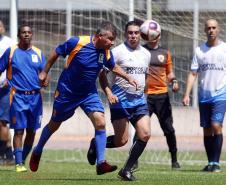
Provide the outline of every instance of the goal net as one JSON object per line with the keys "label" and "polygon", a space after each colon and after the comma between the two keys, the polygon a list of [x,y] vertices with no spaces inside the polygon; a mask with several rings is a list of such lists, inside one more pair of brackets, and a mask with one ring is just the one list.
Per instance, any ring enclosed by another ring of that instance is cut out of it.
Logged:
{"label": "goal net", "polygon": [[[180,91],[174,95],[171,91],[170,96],[173,107],[174,123],[177,137],[179,156],[179,160],[188,163],[206,161],[202,140],[202,131],[199,125],[199,116],[197,108],[184,108],[181,103],[187,76],[192,58],[193,52],[194,40],[201,42],[205,40],[205,36],[203,31],[205,19],[213,17],[218,20],[222,30],[221,37],[225,41],[225,10],[226,4],[219,0],[211,1],[200,0],[198,5],[197,1],[173,0],[134,0],[134,8],[133,15],[135,19],[143,21],[147,19],[148,13],[151,13],[153,19],[159,22],[162,28],[162,35],[161,44],[171,50],[173,60],[175,73],[179,81],[180,87]],[[20,0],[18,6],[18,24],[27,23],[33,28],[33,44],[42,49],[46,56],[60,43],[64,42],[70,35],[89,35],[95,32],[100,22],[106,20],[113,22],[116,25],[118,34],[116,42],[116,46],[124,40],[124,26],[130,17],[129,0],[85,0],[78,0],[74,1],[64,0],[42,0],[36,1]],[[58,149],[55,153],[55,158],[51,159],[46,156],[45,160],[64,161],[82,161],[86,160],[82,151],[88,149],[90,139],[94,136],[94,130],[90,121],[82,111],[78,108],[72,118],[66,121],[50,140],[45,147],[48,149]],[[166,163],[170,162],[166,142],[157,119],[154,115],[151,119],[152,135],[146,151],[142,156],[145,162]],[[53,96],[59,76],[64,66],[65,61],[61,58],[55,63],[50,72],[51,80],[49,85],[44,91],[44,111],[43,126],[49,121],[52,109]],[[108,156],[115,161],[124,161],[125,157],[124,152],[127,154],[130,144],[117,150],[107,150]],[[0,9],[0,15],[2,20],[6,25],[7,30],[9,30],[9,1],[1,0],[5,2]],[[109,135],[113,134],[110,118],[108,104],[103,93],[99,87],[99,92],[105,106],[106,113],[107,133]],[[198,36],[194,37],[194,25],[195,19],[198,20]],[[36,135],[39,139],[41,128]],[[198,17],[193,13],[198,10]],[[195,156],[193,151],[199,152]],[[69,152],[63,150],[71,150]]]}

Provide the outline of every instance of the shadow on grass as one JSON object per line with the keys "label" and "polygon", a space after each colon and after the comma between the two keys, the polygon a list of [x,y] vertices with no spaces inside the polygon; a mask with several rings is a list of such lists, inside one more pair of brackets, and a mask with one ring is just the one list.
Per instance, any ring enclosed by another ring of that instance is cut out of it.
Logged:
{"label": "shadow on grass", "polygon": [[109,179],[97,178],[93,179],[89,178],[29,178],[28,178],[25,177],[20,179],[24,179],[30,180],[41,181],[78,181],[78,182],[82,181],[80,182],[85,181],[92,181],[90,180],[102,182],[110,181],[108,182],[116,181],[120,181],[120,179]]}

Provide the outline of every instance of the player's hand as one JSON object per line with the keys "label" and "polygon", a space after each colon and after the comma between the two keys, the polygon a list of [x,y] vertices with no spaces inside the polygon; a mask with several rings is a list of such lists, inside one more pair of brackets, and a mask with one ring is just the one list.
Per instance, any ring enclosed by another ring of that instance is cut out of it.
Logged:
{"label": "player's hand", "polygon": [[184,106],[189,106],[190,100],[189,96],[187,96],[185,95],[182,102]]}
{"label": "player's hand", "polygon": [[172,90],[174,93],[178,91],[179,89],[179,85],[177,80],[173,80],[172,83]]}
{"label": "player's hand", "polygon": [[41,71],[43,72],[39,73],[39,78],[41,85],[45,84],[47,81],[46,82],[47,77],[47,73],[45,71]]}
{"label": "player's hand", "polygon": [[128,81],[131,85],[135,87],[137,91],[139,89],[139,85],[137,81],[134,79],[130,77]]}
{"label": "player's hand", "polygon": [[49,84],[50,78],[51,77],[47,75],[46,79],[43,81],[40,82],[42,83],[41,86],[43,87],[47,87]]}
{"label": "player's hand", "polygon": [[118,97],[115,95],[111,93],[110,92],[107,96],[107,98],[110,104],[114,104],[118,102]]}

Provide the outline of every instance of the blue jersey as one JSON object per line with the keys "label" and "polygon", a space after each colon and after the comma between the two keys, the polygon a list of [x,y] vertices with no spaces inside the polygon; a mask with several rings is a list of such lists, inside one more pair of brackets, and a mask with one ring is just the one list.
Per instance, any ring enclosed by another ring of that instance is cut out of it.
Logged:
{"label": "blue jersey", "polygon": [[30,48],[26,50],[21,49],[16,45],[7,49],[3,55],[0,59],[0,72],[3,72],[6,68],[7,70],[7,77],[9,81],[9,85],[17,90],[22,91],[29,91],[36,90],[41,88],[39,79],[38,74],[43,70],[46,63],[45,57],[39,49],[33,46]]}
{"label": "blue jersey", "polygon": [[86,95],[89,93],[97,92],[96,85],[96,80],[100,71],[104,66],[110,69],[114,67],[115,63],[112,54],[110,50],[98,49],[95,47],[92,41],[92,36],[82,36],[78,37],[73,37],[57,47],[56,49],[56,53],[64,57],[68,55],[68,59],[66,65],[66,67],[61,74],[59,79],[58,84],[57,90],[61,93],[63,93],[70,97],[81,96]]}

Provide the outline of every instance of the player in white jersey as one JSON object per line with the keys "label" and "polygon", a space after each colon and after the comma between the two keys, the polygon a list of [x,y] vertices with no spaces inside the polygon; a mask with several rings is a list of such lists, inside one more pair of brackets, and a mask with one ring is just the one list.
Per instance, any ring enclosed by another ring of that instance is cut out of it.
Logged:
{"label": "player in white jersey", "polygon": [[223,140],[222,129],[222,125],[226,109],[226,44],[218,39],[220,29],[218,23],[215,19],[210,19],[205,22],[205,32],[207,36],[207,42],[196,48],[191,67],[191,71],[188,76],[186,89],[185,94],[183,100],[184,105],[189,105],[189,95],[196,78],[199,76],[198,80],[199,84],[199,100],[200,122],[201,127],[203,127],[204,135],[204,144],[208,160],[208,165],[203,168],[203,171],[212,172],[221,172],[219,161],[220,158]]}
{"label": "player in white jersey", "polygon": [[[129,135],[129,122],[133,125],[136,130],[138,138],[135,142],[131,148],[129,156],[123,168],[119,171],[118,175],[122,180],[131,181],[136,179],[133,175],[131,170],[134,164],[138,159],[142,153],[150,137],[150,121],[146,98],[144,94],[145,78],[146,73],[150,59],[151,55],[145,48],[140,45],[140,36],[139,25],[136,21],[131,21],[126,24],[125,33],[126,41],[112,50],[113,54],[116,63],[125,70],[127,74],[131,76],[138,81],[139,86],[138,90],[133,87],[121,77],[115,76],[113,79],[113,85],[111,89],[109,87],[106,79],[105,72],[101,73],[100,78],[100,83],[102,88],[105,92],[107,96],[110,103],[111,120],[113,125],[115,135],[108,136],[106,148],[114,148],[123,146],[127,143]],[[96,159],[94,148],[94,139],[92,139],[89,151],[87,156],[90,163],[95,163]]]}
{"label": "player in white jersey", "polygon": [[[14,160],[12,151],[11,140],[11,135],[9,131],[9,129],[6,124],[9,123],[9,108],[10,104],[9,99],[9,92],[10,94],[9,88],[6,77],[6,71],[4,71],[0,76],[0,164],[14,165]],[[2,56],[6,49],[14,44],[14,41],[10,38],[4,35],[5,31],[5,28],[3,23],[0,19],[0,57]]]}

